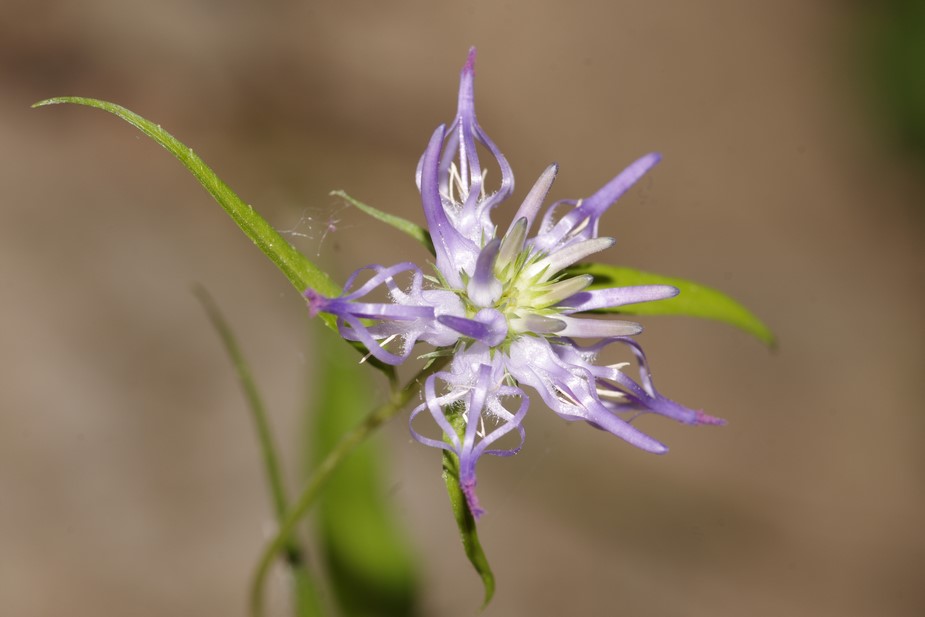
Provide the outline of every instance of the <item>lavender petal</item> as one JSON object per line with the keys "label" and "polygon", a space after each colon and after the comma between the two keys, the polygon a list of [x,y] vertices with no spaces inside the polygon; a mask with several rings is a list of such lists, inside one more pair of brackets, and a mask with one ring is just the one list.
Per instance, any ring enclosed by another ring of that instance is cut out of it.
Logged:
{"label": "lavender petal", "polygon": [[676,296],[680,291],[676,288],[665,285],[647,285],[639,286],[620,287],[579,292],[560,302],[557,306],[566,314],[605,308],[610,308],[630,304],[661,300]]}

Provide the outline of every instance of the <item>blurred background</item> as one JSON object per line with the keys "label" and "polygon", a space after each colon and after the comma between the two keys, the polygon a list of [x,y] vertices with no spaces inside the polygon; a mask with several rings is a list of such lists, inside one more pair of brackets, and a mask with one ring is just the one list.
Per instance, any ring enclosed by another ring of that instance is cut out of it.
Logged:
{"label": "blurred background", "polygon": [[[476,97],[481,123],[515,167],[519,199],[549,161],[561,164],[553,198],[585,197],[639,155],[658,149],[665,161],[610,212],[601,229],[619,241],[606,260],[717,286],[755,310],[779,336],[776,353],[731,327],[679,317],[647,319],[643,342],[662,393],[730,420],[726,428],[692,428],[646,418],[642,426],[673,448],[667,457],[650,456],[585,425],[566,425],[536,401],[526,421],[527,442],[519,456],[480,463],[481,535],[500,587],[485,615],[925,615],[925,456],[923,452],[923,200],[925,196],[925,10],[922,2],[527,2],[184,1],[86,0],[82,2],[5,0],[0,8],[0,312],[0,611],[5,615],[244,615],[249,574],[273,523],[253,429],[228,360],[190,289],[203,283],[227,313],[265,393],[295,487],[305,458],[303,400],[312,390],[322,342],[298,295],[173,158],[112,115],[78,107],[28,108],[39,99],[65,94],[115,101],[163,125],[202,156],[244,198],[341,280],[360,265],[425,259],[424,251],[327,194],[337,188],[380,208],[423,222],[412,174],[433,128],[454,115],[458,71],[470,45],[478,46]],[[463,556],[441,482],[439,454],[409,440],[404,414],[384,431],[390,504],[416,549],[426,615],[471,615],[481,603],[481,584]]]}

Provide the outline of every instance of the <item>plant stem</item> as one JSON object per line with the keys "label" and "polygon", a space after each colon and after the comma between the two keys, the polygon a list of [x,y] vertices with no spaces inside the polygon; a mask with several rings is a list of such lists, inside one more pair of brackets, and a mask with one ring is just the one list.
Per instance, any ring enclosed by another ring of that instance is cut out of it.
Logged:
{"label": "plant stem", "polygon": [[221,339],[227,353],[233,364],[243,391],[256,428],[259,443],[276,516],[280,520],[285,513],[287,508],[285,492],[280,465],[276,453],[276,448],[267,417],[266,410],[252,375],[228,323],[218,308],[214,300],[205,288],[197,285],[193,291]]}
{"label": "plant stem", "polygon": [[[204,287],[196,286],[193,291],[218,334],[233,365],[243,391],[254,422],[277,523],[282,524],[288,505],[277,450],[267,416],[266,409],[248,365],[229,325],[212,297]],[[283,546],[287,563],[291,571],[293,579],[296,615],[300,617],[309,617],[321,615],[317,588],[305,561],[303,551],[294,537],[288,537]]]}
{"label": "plant stem", "polygon": [[321,490],[342,461],[351,453],[353,449],[364,441],[379,427],[397,414],[420,389],[421,383],[426,377],[442,368],[448,362],[449,357],[439,358],[423,369],[400,390],[393,392],[388,402],[374,409],[353,429],[344,435],[314,471],[299,497],[287,512],[275,537],[268,543],[261,557],[252,580],[250,597],[251,613],[254,617],[262,616],[264,584],[269,570],[278,553],[286,547],[298,524],[310,509]]}

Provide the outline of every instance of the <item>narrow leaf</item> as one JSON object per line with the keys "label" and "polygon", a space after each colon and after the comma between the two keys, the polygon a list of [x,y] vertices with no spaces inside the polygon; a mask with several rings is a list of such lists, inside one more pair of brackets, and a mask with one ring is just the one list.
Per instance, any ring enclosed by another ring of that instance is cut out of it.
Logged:
{"label": "narrow leaf", "polygon": [[340,197],[365,213],[375,218],[380,221],[390,225],[407,234],[419,242],[433,255],[435,255],[435,249],[429,232],[424,228],[401,217],[385,212],[361,202],[352,197],[342,190],[337,190],[330,193],[333,196]]}
{"label": "narrow leaf", "polygon": [[449,361],[449,357],[441,357],[432,360],[403,386],[394,385],[387,400],[368,412],[360,422],[344,434],[312,471],[305,485],[288,510],[285,518],[276,533],[266,545],[251,579],[249,598],[251,614],[255,617],[263,615],[264,593],[268,574],[273,563],[283,549],[288,538],[295,533],[299,524],[316,502],[319,494],[343,462],[357,446],[363,443],[375,433],[377,429],[397,415],[409,401],[419,395],[422,383],[431,375],[443,369]]}
{"label": "narrow leaf", "polygon": [[[495,579],[487,558],[480,543],[477,531],[476,522],[470,510],[459,480],[459,461],[455,453],[444,450],[443,455],[443,475],[455,520],[458,528],[465,553],[473,567],[482,579],[484,590],[483,609],[491,602],[495,589]],[[462,413],[450,417],[450,421],[456,430],[464,429]]]}
{"label": "narrow leaf", "polygon": [[[58,97],[35,103],[33,107],[64,103],[78,104],[103,110],[113,114],[129,123],[173,154],[214,198],[241,229],[254,243],[282,272],[296,289],[301,293],[310,287],[327,296],[338,296],[341,291],[328,275],[293,247],[262,217],[249,205],[242,201],[192,150],[156,124],[118,105],[108,102],[82,97]],[[330,328],[335,329],[335,319],[323,313],[322,318]]]}
{"label": "narrow leaf", "polygon": [[656,284],[673,286],[680,290],[680,294],[673,298],[663,300],[627,305],[601,310],[605,312],[635,315],[684,315],[720,321],[737,327],[753,335],[770,347],[776,347],[775,337],[766,325],[740,303],[718,290],[684,279],[659,275],[628,268],[595,263],[576,265],[568,269],[570,275],[590,274],[595,278],[589,289]]}
{"label": "narrow leaf", "polygon": [[[340,613],[347,617],[402,617],[420,614],[418,603],[419,589],[413,557],[405,536],[391,509],[382,442],[371,440],[356,447],[339,465],[318,498],[318,526],[322,553]],[[310,473],[363,417],[367,409],[374,405],[374,388],[365,372],[357,371],[356,356],[349,348],[325,333],[319,333],[313,341],[324,348],[316,351],[323,360],[311,381],[318,388],[308,420],[307,445],[314,459],[309,468]]]}
{"label": "narrow leaf", "polygon": [[[232,363],[244,393],[256,430],[277,522],[282,524],[288,505],[277,448],[272,433],[264,404],[253,376],[230,326],[210,294],[201,286],[193,289],[212,325],[218,334]],[[285,547],[285,559],[292,576],[294,601],[297,617],[319,617],[322,613],[318,586],[309,570],[304,552],[296,538],[288,538]]]}

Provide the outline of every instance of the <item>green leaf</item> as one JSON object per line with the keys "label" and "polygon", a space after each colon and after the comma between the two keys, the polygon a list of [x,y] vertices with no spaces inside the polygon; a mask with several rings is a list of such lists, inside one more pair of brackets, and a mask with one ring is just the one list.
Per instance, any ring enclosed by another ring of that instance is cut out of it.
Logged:
{"label": "green leaf", "polygon": [[361,202],[350,196],[345,191],[337,190],[330,193],[333,196],[340,197],[365,213],[375,218],[380,221],[390,225],[407,234],[422,244],[432,255],[436,255],[434,246],[429,232],[424,228],[401,217],[384,212]]}
{"label": "green leaf", "polygon": [[[36,103],[32,107],[40,107],[54,104],[69,103],[101,109],[113,114],[129,123],[173,154],[214,198],[241,229],[254,243],[282,272],[300,293],[311,287],[325,296],[340,296],[341,290],[327,275],[293,247],[262,217],[254,211],[252,207],[241,200],[192,150],[156,124],[118,105],[108,102],[82,97],[58,97]],[[322,313],[322,318],[328,327],[336,329],[334,317]]]}
{"label": "green leaf", "polygon": [[[344,616],[404,617],[421,614],[418,606],[419,588],[414,560],[405,537],[390,508],[382,444],[376,441],[368,441],[357,447],[340,463],[319,495],[317,520],[323,558],[329,574],[334,597]],[[368,373],[357,371],[356,355],[339,340],[320,332],[315,341],[325,347],[317,353],[323,359],[312,381],[319,388],[309,421],[306,438],[314,459],[308,471],[313,471],[343,437],[361,421],[367,409],[373,406],[375,388],[366,377]]]}
{"label": "green leaf", "polygon": [[628,305],[600,310],[604,312],[637,315],[684,315],[720,321],[737,327],[753,335],[773,349],[776,344],[775,337],[768,327],[740,303],[718,290],[683,279],[659,275],[628,268],[595,263],[574,266],[568,269],[570,275],[591,274],[594,278],[589,290],[620,286],[651,285],[669,285],[680,289],[680,295],[669,299]]}
{"label": "green leaf", "polygon": [[[484,590],[483,609],[491,602],[495,589],[495,581],[493,573],[480,543],[477,531],[476,522],[470,510],[459,480],[459,463],[457,455],[444,449],[443,456],[443,476],[454,516],[466,555],[473,567],[482,579]],[[453,428],[459,432],[464,431],[464,422],[462,414],[449,415],[449,419]]]}

